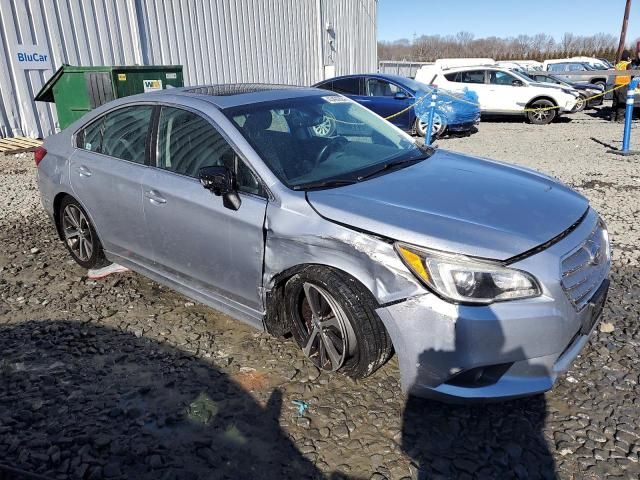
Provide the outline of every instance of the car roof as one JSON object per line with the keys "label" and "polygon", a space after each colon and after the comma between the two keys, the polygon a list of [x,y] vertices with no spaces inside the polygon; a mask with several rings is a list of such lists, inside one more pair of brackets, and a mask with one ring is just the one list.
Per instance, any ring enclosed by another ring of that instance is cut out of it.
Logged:
{"label": "car roof", "polygon": [[483,70],[491,70],[508,71],[511,69],[497,65],[467,65],[469,66],[454,67],[441,70],[441,74],[446,74],[450,73],[466,71]]}
{"label": "car roof", "polygon": [[321,81],[316,84],[317,85],[323,84],[330,81],[352,78],[361,78],[368,77],[385,79],[393,81],[399,83],[405,82],[409,78],[400,75],[379,73],[363,73],[359,74],[344,75],[335,77],[327,79]]}
{"label": "car roof", "polygon": [[325,95],[332,95],[332,92],[309,87],[303,87],[288,85],[257,83],[233,83],[231,84],[211,84],[162,90],[137,96],[138,99],[158,100],[164,95],[175,95],[203,99],[222,109],[249,104],[303,97]]}

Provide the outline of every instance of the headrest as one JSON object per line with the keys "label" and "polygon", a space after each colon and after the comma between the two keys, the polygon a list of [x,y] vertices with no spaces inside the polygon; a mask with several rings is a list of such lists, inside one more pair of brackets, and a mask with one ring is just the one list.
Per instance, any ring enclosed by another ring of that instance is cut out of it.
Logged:
{"label": "headrest", "polygon": [[271,126],[272,122],[272,115],[270,110],[256,112],[249,114],[242,128],[251,131],[262,131],[266,130]]}

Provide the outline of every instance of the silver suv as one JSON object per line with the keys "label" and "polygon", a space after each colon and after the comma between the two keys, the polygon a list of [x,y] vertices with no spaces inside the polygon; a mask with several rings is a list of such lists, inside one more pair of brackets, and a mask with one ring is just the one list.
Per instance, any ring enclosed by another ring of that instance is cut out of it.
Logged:
{"label": "silver suv", "polygon": [[422,146],[382,118],[343,96],[319,89],[252,85],[220,85],[150,93],[117,100],[96,109],[58,135],[48,138],[36,155],[41,200],[72,257],[86,269],[117,262],[245,322],[279,336],[291,335],[317,367],[359,378],[373,374],[395,351],[399,357],[403,387],[415,394],[445,399],[503,399],[546,391],[585,345],[602,309],[607,292],[610,257],[607,229],[584,197],[546,176],[529,170]]}

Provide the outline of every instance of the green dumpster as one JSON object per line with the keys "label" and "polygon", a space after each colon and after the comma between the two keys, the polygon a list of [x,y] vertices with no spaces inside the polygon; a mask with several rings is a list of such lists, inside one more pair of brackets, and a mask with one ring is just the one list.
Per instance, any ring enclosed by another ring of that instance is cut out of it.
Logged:
{"label": "green dumpster", "polygon": [[183,86],[182,66],[178,65],[166,66],[73,66],[65,64],[56,71],[35,97],[36,101],[55,102],[60,130],[64,129],[87,112],[113,99],[150,91]]}

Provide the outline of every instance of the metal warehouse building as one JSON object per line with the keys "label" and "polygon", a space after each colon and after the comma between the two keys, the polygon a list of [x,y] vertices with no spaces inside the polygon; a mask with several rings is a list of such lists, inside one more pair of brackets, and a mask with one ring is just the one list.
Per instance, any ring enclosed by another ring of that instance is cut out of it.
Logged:
{"label": "metal warehouse building", "polygon": [[306,85],[337,75],[376,70],[376,20],[377,0],[0,0],[0,137],[19,136],[43,137],[56,132],[56,118],[53,105],[32,101],[35,95],[61,64],[84,65],[183,65],[185,85],[233,82],[268,82]]}

